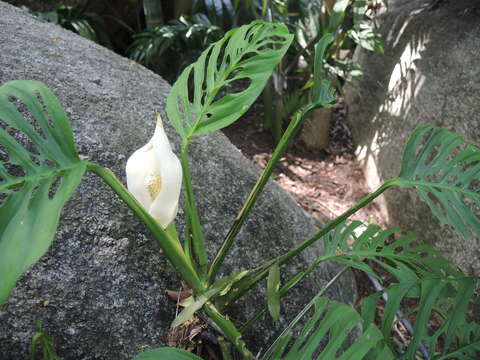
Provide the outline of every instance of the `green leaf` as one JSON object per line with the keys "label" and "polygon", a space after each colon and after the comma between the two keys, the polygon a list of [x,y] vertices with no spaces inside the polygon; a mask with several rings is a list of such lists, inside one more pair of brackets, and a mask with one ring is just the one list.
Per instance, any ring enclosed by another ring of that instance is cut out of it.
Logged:
{"label": "green leaf", "polygon": [[98,42],[98,40],[95,31],[88,21],[87,20],[79,19],[74,19],[76,20],[72,20],[71,25],[79,35],[89,40],[96,42]]}
{"label": "green leaf", "polygon": [[[197,61],[186,68],[175,83],[167,99],[166,109],[169,119],[180,135],[185,138],[218,130],[232,123],[245,113],[261,92],[274,68],[278,64],[288,48],[293,38],[284,25],[266,23],[262,21],[255,22],[230,31],[219,41],[213,44],[201,55]],[[249,81],[247,88],[238,92],[223,95],[227,87],[238,80]]]}
{"label": "green leaf", "polygon": [[348,346],[348,335],[362,323],[362,317],[351,307],[342,303],[331,301],[323,297],[319,297],[314,300],[315,312],[305,323],[304,327],[291,346],[287,346],[293,336],[291,331],[281,335],[261,359],[263,360],[276,359],[294,360],[299,359],[314,359],[314,354],[318,354],[315,359],[359,360],[366,359],[367,354],[373,349],[379,347],[384,351],[382,359],[387,360],[394,359],[393,354],[384,346],[382,334],[374,324],[370,324],[356,340],[354,344]]}
{"label": "green leaf", "polygon": [[353,24],[356,29],[364,20],[366,16],[366,11],[368,10],[367,1],[365,0],[355,0],[353,4],[352,10],[353,14]]}
{"label": "green leaf", "polygon": [[268,277],[267,278],[267,299],[268,309],[272,318],[274,322],[278,321],[280,313],[280,296],[279,292],[280,286],[280,269],[277,263],[270,268]]}
{"label": "green leaf", "polygon": [[[331,259],[344,264],[356,268],[378,278],[378,276],[372,266],[363,260],[368,259],[376,263],[392,274],[399,282],[416,281],[419,277],[436,276],[440,274],[456,275],[458,273],[450,262],[436,256],[436,251],[427,245],[418,246],[412,245],[419,240],[415,234],[409,234],[392,239],[400,230],[397,226],[382,231],[379,226],[371,224],[366,227],[361,221],[353,221],[349,224],[342,223],[337,226],[333,232],[323,236],[324,254],[315,261],[319,263]],[[425,254],[430,255],[425,258]]]}
{"label": "green leaf", "polygon": [[333,95],[330,84],[325,78],[325,67],[324,63],[325,53],[328,46],[333,42],[334,38],[331,33],[327,33],[321,38],[315,46],[314,78],[313,87],[313,102],[320,102],[323,104],[330,104],[335,98]]}
{"label": "green leaf", "polygon": [[[475,350],[479,350],[480,332],[480,325],[467,321],[468,305],[473,296],[473,292],[477,279],[472,277],[467,277],[460,274],[455,277],[445,275],[434,278],[427,278],[393,284],[383,291],[388,295],[381,315],[382,331],[386,339],[389,339],[391,332],[395,325],[402,304],[415,302],[419,304],[410,312],[410,317],[414,319],[413,334],[405,354],[405,359],[413,359],[421,344],[425,344],[432,354],[454,354],[463,353],[466,357],[441,356],[433,359],[459,358],[475,359]],[[365,327],[375,322],[375,308],[380,301],[382,292],[378,292],[363,301],[361,305]],[[409,290],[412,286],[419,289],[413,297]],[[434,321],[436,330],[432,331],[431,326],[432,319]],[[444,291],[447,287],[452,288],[448,292]]]}
{"label": "green leaf", "polygon": [[62,360],[57,354],[55,348],[53,336],[46,334],[42,329],[41,321],[35,321],[36,332],[32,339],[30,347],[31,360],[37,359],[37,347],[40,346],[43,355],[42,360]]}
{"label": "green leaf", "polygon": [[180,313],[174,320],[171,325],[172,328],[176,327],[182,324],[187,321],[193,316],[195,312],[201,309],[209,299],[223,291],[228,291],[234,283],[238,281],[246,275],[247,275],[248,271],[241,271],[239,273],[219,279],[213,284],[205,292],[200,295],[195,297],[195,300]]}
{"label": "green leaf", "polygon": [[136,356],[131,360],[202,360],[202,358],[187,351],[181,349],[169,347],[162,347],[164,348],[159,348],[147,351]]}
{"label": "green leaf", "polygon": [[424,125],[417,128],[410,137],[403,155],[402,168],[396,184],[403,187],[415,187],[419,195],[428,205],[436,217],[442,222],[450,225],[466,238],[470,238],[474,234],[480,234],[480,221],[478,217],[470,208],[470,204],[480,205],[480,193],[478,183],[480,176],[480,152],[478,147],[468,144],[464,138],[454,133],[435,126]]}
{"label": "green leaf", "polygon": [[268,0],[262,0],[262,17],[266,17],[265,16],[267,12],[268,6]]}
{"label": "green leaf", "polygon": [[336,0],[336,1],[333,7],[333,11],[332,14],[329,19],[329,25],[328,27],[331,32],[335,32],[339,26],[340,26],[344,19],[346,9],[349,4],[350,0]]}
{"label": "green leaf", "polygon": [[458,289],[454,301],[453,311],[449,315],[441,332],[445,331],[445,344],[444,346],[445,352],[449,349],[455,337],[455,332],[457,331],[465,325],[465,315],[468,311],[469,302],[473,295],[475,288],[475,281],[469,278],[465,278],[458,281]]}
{"label": "green leaf", "polygon": [[354,29],[347,31],[347,35],[356,43],[365,49],[371,51],[377,52],[383,54],[384,50],[384,45],[382,37],[378,30],[375,27],[374,23],[367,22],[363,22]]}
{"label": "green leaf", "polygon": [[34,81],[12,81],[0,87],[0,247],[0,305],[5,302],[15,283],[22,274],[47,251],[54,238],[62,208],[78,186],[87,166],[77,155],[72,132],[68,118],[56,97],[41,83]]}
{"label": "green leaf", "polygon": [[300,109],[306,105],[308,98],[302,94],[301,89],[295,88],[290,92],[283,97],[282,102],[282,106],[279,115],[282,119],[285,119],[293,117],[295,113],[299,111]]}

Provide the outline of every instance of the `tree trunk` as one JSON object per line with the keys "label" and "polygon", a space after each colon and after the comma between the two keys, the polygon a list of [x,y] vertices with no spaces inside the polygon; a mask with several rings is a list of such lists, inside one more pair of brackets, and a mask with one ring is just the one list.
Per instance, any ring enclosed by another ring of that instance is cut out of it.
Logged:
{"label": "tree trunk", "polygon": [[145,16],[146,24],[146,29],[151,29],[157,26],[164,24],[162,4],[161,0],[143,0],[143,7]]}
{"label": "tree trunk", "polygon": [[301,134],[301,138],[309,149],[324,149],[328,147],[329,143],[329,130],[331,121],[332,113],[332,108],[318,108],[313,110],[307,118],[302,128]]}

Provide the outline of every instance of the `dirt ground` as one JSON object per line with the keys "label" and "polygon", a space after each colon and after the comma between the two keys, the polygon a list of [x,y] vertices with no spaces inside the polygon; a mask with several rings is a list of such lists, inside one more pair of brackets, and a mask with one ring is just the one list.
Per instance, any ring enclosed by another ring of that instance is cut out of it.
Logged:
{"label": "dirt ground", "polygon": [[[354,148],[350,131],[345,122],[345,109],[341,107],[335,109],[330,131],[330,144],[328,148],[323,150],[308,150],[301,140],[295,139],[281,159],[274,174],[274,178],[280,186],[290,193],[303,208],[319,220],[323,224],[335,218],[344,212],[369,193],[361,167],[354,154]],[[255,104],[250,112],[243,118],[224,130],[224,132],[234,145],[240,149],[242,153],[260,167],[264,168],[271,156],[274,146],[273,138],[269,130],[263,130],[262,119],[257,115],[262,113],[262,104]],[[378,207],[374,202],[357,212],[351,219],[367,221],[373,221],[381,225],[384,223]]]}

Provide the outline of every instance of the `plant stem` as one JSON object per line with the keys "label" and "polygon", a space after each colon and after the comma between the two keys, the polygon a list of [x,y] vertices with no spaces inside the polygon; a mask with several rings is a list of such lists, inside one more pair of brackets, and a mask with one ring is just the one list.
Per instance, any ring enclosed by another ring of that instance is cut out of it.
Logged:
{"label": "plant stem", "polygon": [[227,340],[226,342],[224,337],[218,337],[219,346],[222,354],[222,359],[225,360],[233,360],[231,354],[231,345]]}
{"label": "plant stem", "polygon": [[283,255],[278,258],[278,261],[280,265],[290,260],[312,244],[333,229],[338,225],[344,221],[349,217],[368,204],[390,187],[396,183],[397,179],[393,179],[386,182],[381,186],[374,192],[368,195],[355,204],[354,206],[335,219],[329,222],[319,231],[313,236],[302,243],[299,246]]}
{"label": "plant stem", "polygon": [[265,263],[257,268],[258,273],[252,278],[243,279],[238,282],[236,292],[231,292],[231,294],[225,301],[222,310],[224,309],[241,297],[247,292],[256,284],[268,275],[269,268],[272,264],[277,263],[280,265],[284,264],[289,261],[330,231],[360,209],[368,204],[390,187],[397,184],[399,178],[395,178],[386,182],[373,193],[365,197],[358,202],[351,208],[335,219],[329,222],[320,230],[311,237],[303,242],[294,249],[284,254]]}
{"label": "plant stem", "polygon": [[176,270],[180,273],[182,278],[194,291],[199,292],[203,291],[205,287],[195,271],[190,261],[186,256],[179,242],[167,233],[159,224],[156,220],[152,218],[139,202],[134,198],[118,178],[114,174],[111,170],[105,168],[95,163],[87,162],[87,170],[94,172],[97,175],[108,185],[143,222],[151,232],[154,238]]}
{"label": "plant stem", "polygon": [[253,360],[254,358],[251,352],[247,349],[245,342],[241,338],[241,334],[236,328],[232,322],[218,311],[216,307],[212,303],[208,302],[202,307],[213,322],[220,328],[226,337],[236,348],[238,352],[239,352],[243,359]]}
{"label": "plant stem", "polygon": [[291,122],[280,140],[270,160],[260,176],[241,209],[236,217],[234,222],[228,232],[217,254],[213,261],[208,274],[208,282],[212,284],[219,269],[219,268],[231,247],[236,236],[240,230],[250,211],[268,180],[283,152],[289,143],[301,126],[308,112],[313,109],[319,106],[318,102],[317,104],[311,104],[303,108],[302,111],[297,114]]}
{"label": "plant stem", "polygon": [[192,236],[190,239],[190,235],[187,231],[186,237],[186,241],[191,241],[192,247],[190,251],[194,258],[190,260],[197,263],[199,268],[200,276],[204,279],[207,273],[207,256],[205,248],[205,241],[199,217],[191,181],[188,158],[189,138],[188,138],[183,141],[181,156],[181,163],[183,171],[183,180],[186,196],[186,203],[188,215],[187,220],[189,222],[188,227],[189,232],[191,231]]}

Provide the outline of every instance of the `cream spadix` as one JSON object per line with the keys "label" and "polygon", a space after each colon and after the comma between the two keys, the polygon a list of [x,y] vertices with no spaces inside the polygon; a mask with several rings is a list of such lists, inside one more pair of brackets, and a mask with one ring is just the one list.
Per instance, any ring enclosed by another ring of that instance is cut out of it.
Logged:
{"label": "cream spadix", "polygon": [[182,183],[182,168],[179,160],[173,152],[166,134],[164,130],[162,120],[158,113],[155,131],[153,136],[147,144],[133,153],[127,161],[126,168],[127,186],[129,190],[148,212],[154,218],[165,228],[171,223],[177,214],[179,197]]}

